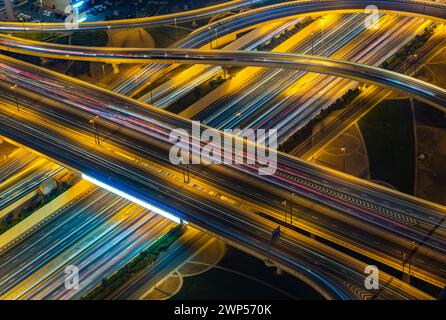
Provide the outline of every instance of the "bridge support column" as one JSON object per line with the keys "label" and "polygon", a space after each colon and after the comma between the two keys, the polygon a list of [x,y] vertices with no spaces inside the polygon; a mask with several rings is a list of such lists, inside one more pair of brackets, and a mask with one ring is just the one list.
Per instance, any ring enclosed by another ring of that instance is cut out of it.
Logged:
{"label": "bridge support column", "polygon": [[277,275],[282,275],[283,271],[280,267],[277,267],[276,272]]}
{"label": "bridge support column", "polygon": [[114,74],[120,73],[119,72],[119,65],[117,64],[112,64]]}

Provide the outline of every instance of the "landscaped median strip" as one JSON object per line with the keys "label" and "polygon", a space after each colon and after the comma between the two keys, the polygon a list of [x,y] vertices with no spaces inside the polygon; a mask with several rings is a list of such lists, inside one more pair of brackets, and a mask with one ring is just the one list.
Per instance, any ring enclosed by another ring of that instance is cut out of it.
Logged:
{"label": "landscaped median strip", "polygon": [[49,219],[62,210],[73,201],[93,189],[95,185],[85,180],[81,180],[66,191],[29,216],[18,224],[8,230],[0,236],[0,252],[1,252],[20,240]]}

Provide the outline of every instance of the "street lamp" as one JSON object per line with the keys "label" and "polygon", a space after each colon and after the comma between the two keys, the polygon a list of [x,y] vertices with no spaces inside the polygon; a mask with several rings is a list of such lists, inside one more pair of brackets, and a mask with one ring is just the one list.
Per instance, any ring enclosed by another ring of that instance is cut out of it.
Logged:
{"label": "street lamp", "polygon": [[322,56],[324,52],[324,25],[325,17],[321,17],[321,24],[322,22],[321,31],[321,45],[322,49],[321,54]]}
{"label": "street lamp", "polygon": [[362,105],[362,102],[361,95],[365,88],[365,86],[366,85],[362,84],[357,88],[359,89],[359,93],[358,97],[359,101],[359,106],[361,109]]}
{"label": "street lamp", "polygon": [[23,27],[23,31],[26,32],[25,24],[24,23],[24,19],[25,18],[21,17],[19,19],[21,22]]}
{"label": "street lamp", "polygon": [[99,130],[97,123],[97,121],[99,118],[99,116],[97,114],[94,118],[89,121],[92,125],[93,127],[93,131],[96,145],[100,145],[100,141]]}
{"label": "street lamp", "polygon": [[214,29],[215,37],[215,42],[216,42],[215,46],[218,47],[218,32],[217,28]]}
{"label": "street lamp", "polygon": [[212,35],[211,28],[212,27],[208,26],[209,35],[209,39],[210,49],[214,49],[212,47]]}
{"label": "street lamp", "polygon": [[285,200],[281,203],[283,204],[285,208],[284,213],[284,220],[286,223],[287,211],[287,201]]}
{"label": "street lamp", "polygon": [[108,32],[107,33],[107,34],[109,38],[109,42],[112,46],[113,45],[113,41],[112,36],[111,26],[109,25],[107,25]]}
{"label": "street lamp", "polygon": [[13,84],[15,85],[11,86],[11,90],[13,90],[15,99],[16,107],[18,112],[20,112],[19,103],[18,105],[17,91],[16,91],[18,86],[16,85],[18,84]]}
{"label": "street lamp", "polygon": [[39,16],[41,28],[43,31],[42,19],[43,21],[42,16],[43,0],[39,0],[40,5],[39,6]]}
{"label": "street lamp", "polygon": [[177,24],[177,19],[175,16],[174,20],[175,30],[175,37],[177,41],[178,39]]}
{"label": "street lamp", "polygon": [[415,61],[415,72],[414,77],[416,77],[418,69],[418,54],[416,54],[414,55]]}
{"label": "street lamp", "polygon": [[[180,158],[180,163],[182,167],[183,178],[183,182],[185,183],[189,183],[190,181],[190,176],[188,162],[189,161],[185,162],[183,157],[181,153]],[[189,159],[189,156],[188,157]]]}
{"label": "street lamp", "polygon": [[346,148],[344,145],[342,148],[341,146],[341,150],[343,153],[343,171],[345,174],[346,170],[346,160],[345,158]]}

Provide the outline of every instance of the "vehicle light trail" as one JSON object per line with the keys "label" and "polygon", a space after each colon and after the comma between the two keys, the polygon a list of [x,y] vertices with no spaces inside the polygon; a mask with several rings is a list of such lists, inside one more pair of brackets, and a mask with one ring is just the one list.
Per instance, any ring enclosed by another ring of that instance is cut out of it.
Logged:
{"label": "vehicle light trail", "polygon": [[185,221],[168,212],[150,204],[131,195],[107,184],[100,181],[86,174],[82,174],[82,178],[108,191],[134,203],[140,205],[140,206],[160,215],[166,218],[179,224],[182,223],[187,225],[188,223]]}

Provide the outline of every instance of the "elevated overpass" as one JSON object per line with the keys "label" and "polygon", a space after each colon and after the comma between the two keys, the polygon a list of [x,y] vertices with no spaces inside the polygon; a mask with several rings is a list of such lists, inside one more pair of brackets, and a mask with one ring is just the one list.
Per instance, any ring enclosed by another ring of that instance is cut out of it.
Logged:
{"label": "elevated overpass", "polygon": [[[162,146],[143,134],[122,128],[106,120],[101,120],[101,135],[109,137],[102,140],[100,146],[96,145],[91,137],[89,120],[92,115],[72,106],[78,103],[63,94],[63,99],[41,96],[29,90],[18,90],[18,98],[23,110],[17,114],[8,104],[4,87],[0,90],[3,102],[0,111],[1,133],[46,155],[68,165],[72,169],[83,174],[86,179],[129,199],[133,196],[139,204],[155,212],[173,219],[183,219],[189,224],[223,239],[231,244],[272,264],[298,277],[316,289],[327,299],[428,299],[432,297],[381,271],[382,285],[379,290],[368,291],[364,289],[364,269],[366,264],[348,256],[306,236],[301,235],[285,227],[278,241],[271,243],[271,232],[277,224],[247,211],[245,207],[232,206],[217,198],[196,188],[194,184],[211,188],[214,183],[226,176],[221,173],[209,182],[203,181],[207,168],[201,167],[195,169],[202,175],[192,179],[193,183],[184,184],[181,178],[181,169],[170,166],[165,160],[165,151]],[[98,92],[94,93],[88,89],[75,86],[66,89],[70,91],[76,87],[83,91],[76,91],[85,106],[94,108],[98,100],[111,105],[118,105],[124,101],[116,96],[106,98]],[[40,75],[33,84],[41,88],[51,80]],[[30,69],[19,73],[27,77],[37,76]],[[53,92],[64,90],[62,83],[60,87],[53,87]],[[238,182],[226,180],[235,187]],[[91,99],[86,99],[82,92],[86,93]],[[10,66],[18,72],[17,65]]]}
{"label": "elevated overpass", "polygon": [[[446,5],[428,1],[410,0],[303,0],[301,1],[291,1],[263,7],[234,16],[235,19],[243,19],[259,14],[265,16],[263,21],[282,18],[286,16],[309,14],[338,13],[363,12],[366,7],[372,5],[377,6],[382,13],[395,13],[438,20],[442,22],[446,21]],[[260,4],[266,0],[238,0],[194,10],[172,14],[123,20],[118,20],[91,22],[84,22],[67,27],[66,23],[34,23],[0,22],[0,32],[64,32],[76,30],[96,30],[140,28],[187,22],[207,18],[219,13],[248,7],[252,4]],[[218,24],[217,20],[212,24]]]}
{"label": "elevated overpass", "polygon": [[[26,101],[32,100],[20,113],[12,114],[12,108],[2,107],[3,115],[1,133],[35,149],[105,184],[126,192],[180,218],[211,232],[216,225],[224,226],[226,222],[250,224],[263,219],[256,217],[245,221],[245,215],[240,215],[240,208],[225,209],[225,205],[199,205],[210,200],[195,190],[188,190],[189,185],[181,183],[173,186],[171,180],[154,183],[160,179],[153,167],[145,168],[143,159],[162,163],[166,170],[182,170],[171,165],[168,156],[170,147],[169,136],[172,129],[181,128],[191,132],[191,121],[74,79],[6,57],[0,57],[0,76],[5,99],[12,99],[10,85],[17,84],[17,97]],[[231,190],[237,194],[244,194],[243,203],[250,203],[254,197],[262,201],[256,208],[274,207],[277,213],[283,211],[280,200],[288,199],[291,192],[308,202],[337,212],[355,228],[359,224],[369,224],[378,230],[381,235],[388,234],[401,245],[410,247],[413,240],[417,247],[409,249],[441,260],[432,263],[432,272],[437,273],[444,262],[440,258],[445,254],[444,237],[444,207],[392,191],[364,181],[309,164],[284,154],[278,153],[279,170],[274,176],[261,177],[252,167],[244,165],[199,167],[193,171],[202,178],[202,184],[214,184],[218,190]],[[106,141],[101,146],[91,147],[92,139],[88,136],[89,120],[97,114],[102,128],[111,128],[103,133]],[[273,227],[270,221],[268,227],[262,227],[263,245]],[[35,121],[31,119],[43,115],[50,118],[57,126],[53,128],[48,120]],[[192,211],[190,207],[176,207],[174,205],[192,202],[198,204]],[[65,136],[61,136],[61,131],[72,126],[76,127]],[[436,274],[439,283],[446,275]],[[246,245],[254,246],[241,238],[236,238]],[[105,146],[108,141],[113,142],[112,149]],[[228,230],[224,229],[217,232],[227,234]]]}
{"label": "elevated overpass", "polygon": [[212,17],[219,14],[234,10],[239,10],[266,2],[266,0],[231,0],[223,3],[192,10],[178,12],[170,14],[147,17],[129,19],[105,21],[86,22],[76,23],[59,23],[7,22],[0,22],[0,32],[63,32],[79,30],[98,30],[139,28],[160,26],[162,25],[191,22]]}
{"label": "elevated overpass", "polygon": [[[235,32],[242,32],[262,23],[270,21],[285,19],[291,19],[296,16],[302,15],[303,10],[302,1],[292,1],[288,2],[246,11],[214,22],[200,28],[194,31],[183,39],[176,42],[172,47],[181,48],[204,48],[209,44],[210,40],[217,35],[220,38]],[[148,83],[148,78],[154,74],[161,74],[166,71],[168,66],[156,64],[157,65],[148,65],[142,68],[134,79],[125,83],[117,84],[115,90],[119,92],[134,96],[138,92]],[[364,7],[361,9],[346,9],[341,12],[364,12]],[[428,17],[435,20],[443,21],[443,17],[437,18],[435,15]],[[310,15],[322,15],[325,11],[315,12]],[[412,15],[410,12],[399,11],[400,14]],[[306,9],[305,13],[312,10]],[[129,88],[128,82],[132,82]],[[394,13],[396,11],[385,11]],[[320,10],[324,10],[320,5]],[[404,6],[400,7],[404,10]]]}
{"label": "elevated overpass", "polygon": [[0,49],[8,51],[42,57],[71,60],[113,63],[151,63],[174,64],[198,64],[236,66],[253,66],[271,68],[293,69],[337,76],[368,83],[393,87],[409,93],[421,100],[446,112],[446,90],[439,87],[406,75],[375,67],[322,57],[295,54],[252,51],[197,50],[191,49],[138,49],[72,46],[67,46],[33,41],[4,35],[0,35]]}

